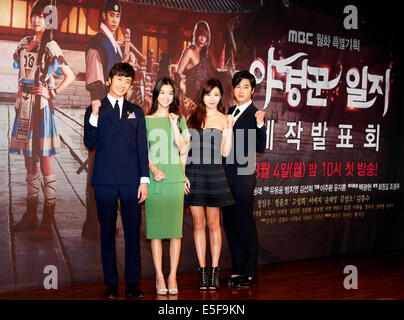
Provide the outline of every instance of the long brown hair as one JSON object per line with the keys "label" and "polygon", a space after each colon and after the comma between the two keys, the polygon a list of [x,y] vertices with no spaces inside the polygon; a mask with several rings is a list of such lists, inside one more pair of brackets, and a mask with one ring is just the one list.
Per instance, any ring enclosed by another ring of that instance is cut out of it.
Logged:
{"label": "long brown hair", "polygon": [[204,46],[207,47],[210,45],[211,35],[209,26],[207,22],[205,21],[198,21],[195,25],[193,35],[192,43],[195,47],[196,46],[196,42],[199,35],[203,34],[207,37],[206,42]]}
{"label": "long brown hair", "polygon": [[209,93],[216,87],[218,88],[221,94],[221,98],[217,106],[218,112],[224,113],[224,107],[222,102],[223,94],[223,88],[221,83],[218,79],[214,78],[209,78],[203,82],[199,90],[197,100],[197,105],[195,109],[189,118],[187,122],[188,128],[193,128],[198,129],[204,127],[206,118],[206,106],[203,100],[205,95]]}

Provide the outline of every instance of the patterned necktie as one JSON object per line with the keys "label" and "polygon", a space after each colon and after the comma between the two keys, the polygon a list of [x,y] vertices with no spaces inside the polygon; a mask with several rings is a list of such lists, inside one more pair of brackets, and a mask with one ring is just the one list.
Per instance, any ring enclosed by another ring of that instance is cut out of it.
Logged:
{"label": "patterned necktie", "polygon": [[114,114],[116,115],[117,119],[120,119],[120,112],[118,102],[118,101],[117,99],[114,107]]}

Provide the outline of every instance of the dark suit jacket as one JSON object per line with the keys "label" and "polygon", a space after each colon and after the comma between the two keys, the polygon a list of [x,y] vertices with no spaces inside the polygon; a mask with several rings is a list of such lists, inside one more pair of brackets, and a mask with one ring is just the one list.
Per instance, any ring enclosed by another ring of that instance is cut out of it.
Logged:
{"label": "dark suit jacket", "polygon": [[[139,185],[141,177],[149,177],[149,167],[148,152],[146,136],[145,117],[142,109],[138,106],[124,100],[121,119],[117,119],[113,112],[113,107],[106,96],[101,102],[97,127],[93,127],[89,121],[92,110],[91,104],[87,109],[85,114],[84,137],[84,143],[89,149],[96,148],[95,155],[93,175],[91,181],[93,185],[100,184],[129,185]],[[135,113],[135,119],[127,119],[130,113]]]}
{"label": "dark suit jacket", "polygon": [[[255,174],[256,152],[261,153],[265,151],[266,143],[266,129],[265,125],[258,129],[256,122],[255,114],[258,110],[252,102],[234,124],[233,131],[233,143],[231,152],[234,156],[234,164],[228,163],[231,158],[224,158],[224,166],[227,178],[230,184],[255,185],[256,179]],[[247,163],[242,164],[237,161],[237,154],[240,153],[247,157],[249,148],[250,150],[249,162],[252,162],[254,167],[251,174],[247,175],[241,175],[237,172],[239,168],[247,167]],[[255,146],[248,143],[248,129],[252,129],[255,134],[256,140]],[[228,114],[232,114],[237,106],[229,107]],[[240,141],[241,137],[244,141]]]}

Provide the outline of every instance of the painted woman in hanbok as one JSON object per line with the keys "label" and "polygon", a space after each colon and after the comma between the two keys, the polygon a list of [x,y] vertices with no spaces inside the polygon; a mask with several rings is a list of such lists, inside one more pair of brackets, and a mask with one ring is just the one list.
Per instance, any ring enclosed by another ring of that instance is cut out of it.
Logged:
{"label": "painted woman in hanbok", "polygon": [[[54,10],[45,10],[45,7],[54,5],[51,0],[38,0],[34,3],[30,16],[31,26],[35,33],[22,39],[19,43],[13,55],[14,63],[14,68],[19,69],[17,98],[15,108],[16,113],[9,150],[12,153],[24,155],[25,159],[27,190],[27,208],[21,220],[13,226],[13,231],[33,230],[30,235],[32,239],[44,239],[52,237],[52,226],[54,218],[56,199],[56,177],[52,162],[53,155],[60,153],[60,142],[55,120],[54,108],[52,99],[74,81],[74,75],[64,58],[61,50],[57,43],[53,40],[52,27],[48,22],[53,22],[52,18],[46,20],[47,14],[55,14]],[[39,192],[41,188],[41,172],[43,177],[43,185],[44,205],[42,221],[38,226],[37,209]],[[54,75],[64,76],[59,85],[55,87]]]}

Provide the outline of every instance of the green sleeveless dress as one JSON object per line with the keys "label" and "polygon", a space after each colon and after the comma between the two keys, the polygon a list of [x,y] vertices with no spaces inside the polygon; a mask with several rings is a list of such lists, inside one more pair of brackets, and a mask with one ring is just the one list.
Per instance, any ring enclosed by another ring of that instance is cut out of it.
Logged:
{"label": "green sleeveless dress", "polygon": [[[152,173],[150,170],[150,184],[148,188],[148,196],[145,203],[146,219],[146,239],[161,239],[182,238],[184,198],[184,186],[185,178],[184,171],[181,164],[178,147],[174,144],[174,134],[168,117],[154,118],[146,117],[147,143],[148,141],[149,159],[154,165],[165,174],[165,178],[161,181],[155,181]],[[185,118],[181,117],[179,126],[183,135],[185,140],[187,129]]]}

